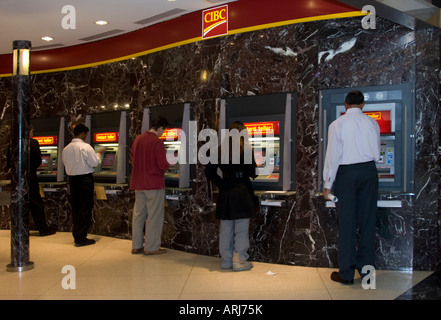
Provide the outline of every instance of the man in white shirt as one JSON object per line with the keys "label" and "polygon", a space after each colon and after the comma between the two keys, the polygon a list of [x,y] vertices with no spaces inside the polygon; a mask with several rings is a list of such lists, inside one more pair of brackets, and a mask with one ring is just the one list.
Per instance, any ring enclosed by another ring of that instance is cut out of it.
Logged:
{"label": "man in white shirt", "polygon": [[[375,229],[377,209],[378,187],[378,174],[375,163],[379,160],[380,152],[380,128],[376,121],[362,112],[365,103],[363,94],[358,91],[351,91],[345,98],[346,113],[330,124],[328,135],[328,143],[323,172],[324,184],[323,196],[326,200],[331,193],[331,189],[334,184],[335,195],[338,199],[336,206],[339,217],[338,272],[331,273],[331,279],[344,284],[352,284],[356,268],[363,278],[364,274],[360,273],[365,265],[375,266]],[[357,228],[359,229],[360,236],[357,248]]]}
{"label": "man in white shirt", "polygon": [[91,239],[87,239],[87,233],[91,223],[92,217],[92,212],[94,201],[94,184],[93,177],[94,167],[98,166],[101,160],[101,155],[105,148],[100,149],[96,153],[90,144],[84,142],[88,134],[89,130],[84,124],[77,124],[74,129],[74,137],[71,142],[64,149],[62,153],[62,159],[66,172],[69,177],[70,196],[69,198],[72,209],[73,233],[75,244],[78,247],[95,244],[95,240]]}

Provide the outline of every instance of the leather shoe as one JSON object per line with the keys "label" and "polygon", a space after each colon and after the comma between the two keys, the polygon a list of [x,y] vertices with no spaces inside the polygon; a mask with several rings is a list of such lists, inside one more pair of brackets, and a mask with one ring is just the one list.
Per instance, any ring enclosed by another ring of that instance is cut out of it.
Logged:
{"label": "leather shoe", "polygon": [[350,285],[354,283],[354,280],[345,280],[341,278],[338,272],[332,272],[331,277],[330,277],[333,281],[341,283],[346,285]]}
{"label": "leather shoe", "polygon": [[153,251],[144,251],[144,255],[156,255],[166,253],[166,249],[160,248],[159,250]]}
{"label": "leather shoe", "polygon": [[131,253],[134,254],[140,254],[144,252],[144,248],[139,248],[141,249],[132,249]]}
{"label": "leather shoe", "polygon": [[40,236],[42,237],[52,235],[56,233],[56,228],[51,227],[46,230],[48,231],[40,232]]}
{"label": "leather shoe", "polygon": [[95,240],[91,239],[87,239],[86,237],[86,240],[82,242],[78,243],[75,243],[75,247],[79,247],[91,245],[95,244]]}

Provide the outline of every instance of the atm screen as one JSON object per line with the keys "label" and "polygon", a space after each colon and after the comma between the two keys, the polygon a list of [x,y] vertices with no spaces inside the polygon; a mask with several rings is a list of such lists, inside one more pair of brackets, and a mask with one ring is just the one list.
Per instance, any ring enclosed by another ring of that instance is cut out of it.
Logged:
{"label": "atm screen", "polygon": [[39,169],[43,169],[48,168],[50,160],[50,155],[42,155],[41,158],[42,158],[42,162],[39,168]]}
{"label": "atm screen", "polygon": [[[164,141],[164,144],[168,153],[173,153],[174,158],[178,158],[181,144],[181,128],[167,128],[164,132],[159,138]],[[174,164],[170,165],[169,169],[165,174],[166,179],[179,179],[180,171],[179,161]]]}
{"label": "atm screen", "polygon": [[[366,104],[363,108],[363,113],[371,117],[376,120],[380,128],[380,135],[388,135],[395,134],[396,126],[395,122],[396,104],[394,103],[381,103],[379,104]],[[336,108],[337,113],[337,117],[344,115],[346,111],[344,105],[338,105]]]}
{"label": "atm screen", "polygon": [[103,161],[102,164],[103,167],[109,168],[113,167],[115,161],[116,155],[116,153],[114,152],[106,152],[104,155]]}
{"label": "atm screen", "polygon": [[179,177],[180,170],[179,161],[179,154],[181,143],[179,142],[165,142],[165,145],[167,153],[172,154],[177,160],[176,164],[171,164],[168,170],[165,174],[166,178],[169,179],[169,178],[178,179]]}
{"label": "atm screen", "polygon": [[[391,134],[392,132],[391,111],[389,110],[380,110],[376,111],[363,111],[363,113],[371,117],[375,120],[376,120],[380,128],[380,134]],[[341,115],[345,114],[345,112],[343,112],[339,115]]]}
{"label": "atm screen", "polygon": [[389,110],[384,110],[380,111],[370,111],[364,112],[362,113],[366,114],[376,120],[379,125],[380,129],[380,134],[391,134],[392,132],[391,117],[391,111]]}
{"label": "atm screen", "polygon": [[166,141],[180,141],[181,135],[181,128],[166,128],[163,133],[159,138],[160,139]]}
{"label": "atm screen", "polygon": [[[280,145],[280,121],[267,121],[263,122],[250,122],[244,123],[248,130],[251,144],[254,150],[254,155],[257,167],[265,167],[269,165],[272,169],[272,173],[265,175],[261,175],[256,178],[256,180],[277,182],[280,177],[280,158],[279,160],[280,155],[279,151]],[[272,154],[267,153],[272,149]]]}

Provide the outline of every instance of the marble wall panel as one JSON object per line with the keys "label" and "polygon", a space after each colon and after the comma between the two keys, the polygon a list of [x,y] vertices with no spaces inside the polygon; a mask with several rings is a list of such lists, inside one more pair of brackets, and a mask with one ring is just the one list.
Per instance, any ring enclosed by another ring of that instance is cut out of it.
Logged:
{"label": "marble wall panel", "polygon": [[416,195],[413,220],[414,228],[414,268],[423,270],[434,269],[441,260],[441,219],[438,206],[439,198],[440,170],[439,162],[440,130],[440,85],[440,31],[430,28],[416,31],[416,49],[417,53],[416,66],[416,89],[415,96],[416,104],[415,116],[416,120],[415,167],[415,175]]}

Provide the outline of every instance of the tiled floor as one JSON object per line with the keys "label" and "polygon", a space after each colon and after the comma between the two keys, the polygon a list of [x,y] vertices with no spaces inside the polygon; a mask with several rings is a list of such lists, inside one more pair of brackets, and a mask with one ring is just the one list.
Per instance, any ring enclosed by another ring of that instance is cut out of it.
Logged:
{"label": "tiled floor", "polygon": [[[124,299],[225,300],[266,300],[309,299],[325,300],[358,299],[380,299],[393,300],[425,278],[433,272],[420,272],[406,273],[394,271],[376,271],[376,290],[364,290],[361,285],[361,281],[358,277],[353,286],[345,286],[331,281],[329,277],[333,269],[280,265],[254,262],[254,269],[242,272],[221,271],[219,258],[203,256],[168,249],[166,254],[155,256],[131,255],[131,241],[92,235],[88,236],[98,242],[94,245],[80,248],[74,247],[71,233],[61,233],[46,237],[40,237],[31,232],[30,243],[31,260],[35,263],[35,269],[20,273],[6,272],[6,265],[10,263],[10,231],[0,229],[0,300],[11,299]],[[62,273],[62,267],[69,264],[75,268],[75,289],[62,289],[63,278],[74,273]]]}

